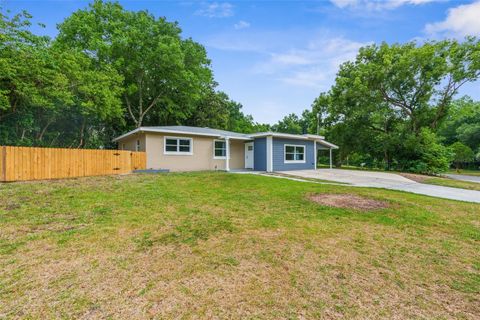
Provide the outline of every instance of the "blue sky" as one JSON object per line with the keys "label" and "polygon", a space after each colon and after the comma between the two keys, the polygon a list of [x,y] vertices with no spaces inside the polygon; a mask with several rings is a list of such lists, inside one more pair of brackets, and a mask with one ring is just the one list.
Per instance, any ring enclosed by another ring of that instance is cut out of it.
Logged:
{"label": "blue sky", "polygon": [[[178,21],[185,37],[190,37],[206,46],[220,90],[224,91],[233,99],[243,104],[245,113],[253,115],[256,121],[273,124],[287,114],[298,113],[307,108],[320,93],[329,89],[334,80],[339,64],[354,57],[359,47],[369,44],[385,41],[389,43],[417,40],[451,38],[461,39],[466,35],[480,35],[480,1],[412,0],[392,0],[386,1],[366,0],[280,1],[120,1],[125,8],[131,10],[147,9],[156,16],[164,16],[170,21]],[[14,12],[24,9],[31,13],[35,21],[47,24],[45,29],[34,27],[36,33],[55,36],[57,24],[74,11],[87,6],[88,1],[40,1],[0,0],[1,6]],[[468,94],[480,100],[480,82],[463,87],[461,94]]]}

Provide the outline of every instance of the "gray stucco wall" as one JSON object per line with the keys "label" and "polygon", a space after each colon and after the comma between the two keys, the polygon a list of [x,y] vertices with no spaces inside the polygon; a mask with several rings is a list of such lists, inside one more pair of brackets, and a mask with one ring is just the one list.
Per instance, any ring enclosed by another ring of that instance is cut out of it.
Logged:
{"label": "gray stucco wall", "polygon": [[[314,141],[308,141],[293,139],[275,138],[274,136],[273,141],[273,171],[299,170],[310,169],[315,169],[315,160]],[[301,145],[305,146],[305,163],[284,163],[284,144]]]}
{"label": "gray stucco wall", "polygon": [[266,171],[266,138],[258,138],[254,140],[254,170],[257,171]]}

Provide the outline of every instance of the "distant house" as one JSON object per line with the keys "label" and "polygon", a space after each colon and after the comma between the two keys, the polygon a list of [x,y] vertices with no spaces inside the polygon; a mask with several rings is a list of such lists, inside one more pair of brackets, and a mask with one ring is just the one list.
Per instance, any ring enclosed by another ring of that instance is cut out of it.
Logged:
{"label": "distant house", "polygon": [[265,132],[250,134],[245,134],[208,128],[183,126],[160,126],[156,127],[140,127],[114,139],[118,144],[119,149],[137,151],[146,151],[148,169],[166,169],[173,171],[222,170],[251,170],[271,172],[276,171],[293,170],[316,169],[317,149],[330,150],[330,167],[331,162],[332,149],[337,149],[337,146],[324,140],[323,136],[307,134],[300,135],[272,132]]}

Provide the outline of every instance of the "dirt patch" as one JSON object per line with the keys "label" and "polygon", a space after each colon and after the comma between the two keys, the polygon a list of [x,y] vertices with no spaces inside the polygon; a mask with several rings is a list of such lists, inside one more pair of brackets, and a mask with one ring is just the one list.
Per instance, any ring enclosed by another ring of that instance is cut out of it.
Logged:
{"label": "dirt patch", "polygon": [[348,208],[365,211],[387,208],[389,205],[387,202],[368,198],[352,194],[314,194],[307,196],[310,200],[320,204],[333,207],[344,208]]}
{"label": "dirt patch", "polygon": [[430,176],[417,174],[407,173],[400,173],[398,174],[408,179],[415,181],[415,182],[422,183],[426,180],[432,177]]}

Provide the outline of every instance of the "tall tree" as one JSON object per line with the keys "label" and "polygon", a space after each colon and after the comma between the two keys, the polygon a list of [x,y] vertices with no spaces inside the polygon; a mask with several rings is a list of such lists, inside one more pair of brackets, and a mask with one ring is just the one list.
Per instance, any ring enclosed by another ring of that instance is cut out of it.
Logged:
{"label": "tall tree", "polygon": [[342,146],[342,157],[346,157],[351,152],[359,152],[369,154],[376,158],[382,158],[387,167],[405,162],[399,156],[405,154],[412,155],[412,162],[420,157],[417,153],[409,153],[404,141],[433,141],[425,127],[435,132],[448,113],[452,99],[462,85],[468,82],[477,80],[480,75],[480,43],[474,38],[468,38],[463,42],[448,40],[437,42],[428,42],[422,45],[416,43],[371,45],[360,49],[355,60],[341,65],[334,86],[327,94],[323,94],[313,103],[313,113],[326,115],[323,120],[330,133],[334,132],[330,138]]}
{"label": "tall tree", "polygon": [[[119,96],[122,90],[119,86],[122,78],[110,67],[93,68],[91,60],[84,53],[68,48],[60,48],[48,38],[34,35],[29,30],[31,16],[27,12],[10,17],[0,14],[0,26],[3,31],[0,36],[0,143],[19,145],[50,145],[52,141],[46,141],[45,136],[56,137],[56,145],[84,146],[85,129],[90,119],[105,120],[120,116],[122,112]],[[70,126],[70,130],[75,131],[75,137],[68,142],[62,132],[50,132],[66,114],[82,119],[80,126]]]}
{"label": "tall tree", "polygon": [[205,49],[199,44],[190,39],[182,39],[179,24],[169,22],[164,18],[156,18],[147,11],[126,11],[120,4],[96,0],[86,9],[77,11],[59,25],[58,42],[64,46],[78,48],[89,55],[97,65],[112,65],[124,79],[124,87],[123,104],[128,111],[129,119],[137,127],[161,120],[165,122],[176,122],[184,120],[191,116],[195,105],[212,84],[213,79]]}

